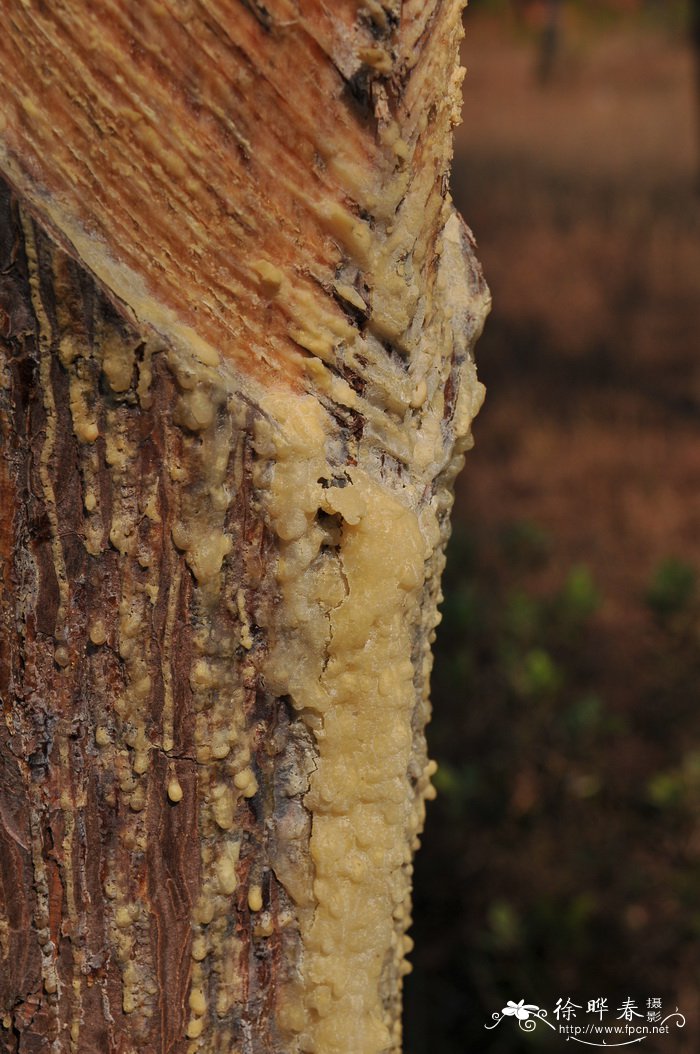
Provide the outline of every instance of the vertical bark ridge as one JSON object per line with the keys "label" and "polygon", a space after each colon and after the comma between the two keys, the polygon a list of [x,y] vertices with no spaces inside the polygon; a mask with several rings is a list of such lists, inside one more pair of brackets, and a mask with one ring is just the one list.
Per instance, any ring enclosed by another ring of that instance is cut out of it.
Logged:
{"label": "vertical bark ridge", "polygon": [[[291,900],[270,867],[268,845],[277,828],[277,812],[292,810],[304,784],[281,799],[275,796],[277,759],[302,772],[312,748],[309,737],[290,730],[288,706],[268,696],[259,669],[263,647],[254,621],[273,595],[262,585],[271,540],[251,501],[250,405],[217,388],[217,412],[192,397],[192,372],[169,365],[161,349],[147,348],[65,254],[54,247],[25,214],[21,223],[6,190],[3,197],[3,251],[15,247],[15,260],[3,275],[2,303],[11,309],[3,340],[3,607],[2,698],[5,706],[2,799],[3,963],[3,1041],[7,1050],[118,1050],[232,1050],[251,1032],[255,1050],[279,1049],[273,1003],[279,984],[300,958]],[[216,1025],[205,1044],[196,1035],[199,1008],[211,1002]],[[265,793],[259,800],[256,772],[264,773]],[[225,549],[228,565],[219,579]]]}

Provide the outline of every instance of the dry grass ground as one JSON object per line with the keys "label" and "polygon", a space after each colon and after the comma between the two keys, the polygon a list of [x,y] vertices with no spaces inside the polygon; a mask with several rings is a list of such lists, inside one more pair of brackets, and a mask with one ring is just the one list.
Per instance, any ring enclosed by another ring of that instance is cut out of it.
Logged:
{"label": "dry grass ground", "polygon": [[494,297],[494,314],[479,350],[480,368],[490,396],[475,430],[478,447],[460,486],[460,508],[470,515],[478,508],[481,524],[508,518],[536,518],[557,537],[562,562],[585,558],[610,581],[609,604],[628,608],[629,592],[668,551],[700,559],[700,452],[698,426],[700,403],[700,199],[695,193],[698,164],[690,52],[674,34],[630,28],[602,33],[571,26],[557,79],[544,90],[534,81],[532,48],[505,33],[500,21],[474,17],[467,25],[466,61],[469,69],[464,120],[457,148],[455,196],[477,235],[482,260]]}

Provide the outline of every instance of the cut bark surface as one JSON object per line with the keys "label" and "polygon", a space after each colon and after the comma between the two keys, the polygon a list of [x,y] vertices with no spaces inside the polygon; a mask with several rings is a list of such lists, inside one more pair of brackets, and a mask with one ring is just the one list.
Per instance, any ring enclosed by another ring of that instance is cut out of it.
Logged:
{"label": "cut bark surface", "polygon": [[466,231],[446,192],[452,128],[458,113],[459,3],[255,3],[102,1],[51,5],[11,3],[0,59],[9,74],[0,112],[0,291],[1,564],[0,725],[0,1043],[7,1052],[301,1052],[369,1054],[400,1050],[400,992],[409,940],[411,860],[432,788],[425,744],[430,656],[453,483],[482,396],[471,354],[490,301]]}

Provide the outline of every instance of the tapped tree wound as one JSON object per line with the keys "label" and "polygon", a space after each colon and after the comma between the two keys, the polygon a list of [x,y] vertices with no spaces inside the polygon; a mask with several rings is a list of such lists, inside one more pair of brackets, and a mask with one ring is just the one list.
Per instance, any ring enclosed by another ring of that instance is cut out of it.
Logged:
{"label": "tapped tree wound", "polygon": [[0,53],[7,75],[0,115],[0,196],[0,272],[13,282],[0,399],[0,425],[13,442],[0,472],[2,617],[9,659],[0,663],[0,695],[10,700],[12,734],[0,746],[10,788],[18,831],[5,855],[23,891],[8,907],[9,976],[0,982],[1,1010],[19,1035],[40,1035],[60,1054],[115,1047],[194,1054],[245,1049],[293,1054],[395,1054],[401,1049],[400,990],[408,966],[412,856],[433,789],[424,733],[430,710],[428,680],[453,485],[483,396],[471,354],[490,304],[470,238],[446,191],[460,87],[461,3],[419,0],[291,4],[210,0],[28,4],[12,1]]}

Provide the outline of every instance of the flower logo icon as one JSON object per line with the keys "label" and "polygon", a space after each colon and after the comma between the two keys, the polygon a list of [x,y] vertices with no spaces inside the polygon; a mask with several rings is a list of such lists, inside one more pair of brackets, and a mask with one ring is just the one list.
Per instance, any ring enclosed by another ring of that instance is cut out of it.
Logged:
{"label": "flower logo icon", "polygon": [[506,1005],[501,1012],[504,1016],[513,1016],[521,1021],[528,1020],[533,1012],[536,1015],[540,1008],[535,1005],[527,1004],[522,999],[516,1004],[514,1001],[508,1000]]}
{"label": "flower logo icon", "polygon": [[499,1012],[495,1011],[492,1015],[493,1024],[483,1026],[488,1029],[494,1029],[506,1016],[516,1019],[520,1030],[527,1032],[534,1031],[540,1021],[544,1022],[550,1029],[554,1030],[554,1026],[547,1019],[547,1010],[532,1004],[526,1004],[522,998],[519,1002],[508,1000],[506,1006]]}

